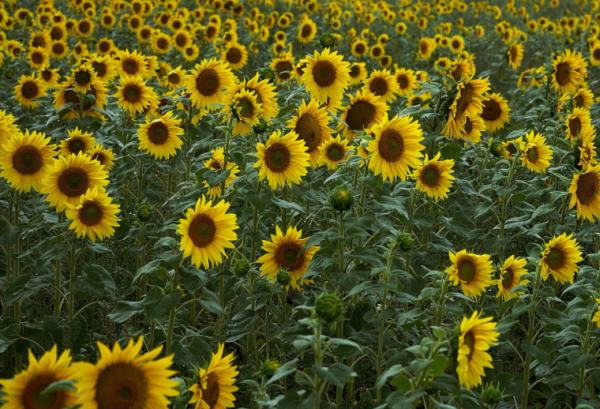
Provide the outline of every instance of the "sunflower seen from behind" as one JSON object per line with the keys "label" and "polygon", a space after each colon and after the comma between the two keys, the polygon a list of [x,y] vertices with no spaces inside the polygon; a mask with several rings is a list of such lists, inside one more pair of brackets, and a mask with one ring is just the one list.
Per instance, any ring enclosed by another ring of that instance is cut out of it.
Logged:
{"label": "sunflower seen from behind", "polygon": [[454,171],[454,160],[440,160],[441,153],[438,154],[430,160],[426,154],[422,166],[417,168],[411,177],[416,180],[416,188],[424,192],[429,197],[437,201],[448,197],[447,194],[455,178],[451,175]]}
{"label": "sunflower seen from behind", "polygon": [[130,339],[124,349],[116,342],[112,350],[102,343],[98,342],[100,357],[95,365],[87,362],[79,362],[74,365],[77,371],[77,381],[76,385],[78,395],[77,404],[89,409],[127,408],[150,409],[169,406],[170,402],[168,398],[178,396],[177,381],[170,379],[176,372],[170,369],[173,361],[173,355],[159,359],[162,347],[157,348],[142,355],[143,339],[140,335],[138,341]]}
{"label": "sunflower seen from behind", "polygon": [[458,346],[457,366],[456,370],[458,375],[460,384],[464,386],[468,389],[474,388],[480,385],[485,374],[485,368],[493,368],[492,362],[492,358],[488,352],[491,345],[498,341],[499,333],[495,331],[497,323],[492,322],[492,317],[481,318],[482,312],[474,312],[471,318],[463,317],[460,327],[460,332]]}
{"label": "sunflower seen from behind", "polygon": [[182,237],[180,243],[180,249],[184,252],[183,258],[191,257],[191,263],[198,267],[210,268],[214,265],[218,265],[227,257],[225,249],[235,248],[234,242],[238,239],[235,232],[238,228],[235,214],[226,213],[231,205],[223,200],[214,204],[203,195],[197,202],[195,206],[187,209],[184,219],[179,219],[178,232]]}
{"label": "sunflower seen from behind", "polygon": [[304,143],[310,156],[309,162],[312,167],[317,167],[319,164],[320,148],[322,144],[330,139],[332,131],[328,126],[330,118],[325,107],[320,107],[316,100],[312,99],[307,103],[304,99],[298,109],[297,115],[292,116],[288,122],[287,127],[293,130]]}
{"label": "sunflower seen from behind", "polygon": [[463,293],[467,296],[476,298],[485,292],[486,288],[492,283],[491,275],[493,271],[492,264],[489,255],[479,255],[467,252],[467,250],[462,250],[455,254],[449,251],[449,255],[452,265],[445,270],[454,285],[460,285]]}
{"label": "sunflower seen from behind", "polygon": [[309,279],[300,279],[307,271],[310,264],[315,254],[321,248],[318,246],[305,247],[309,237],[302,238],[302,230],[299,230],[295,227],[289,227],[285,235],[277,225],[276,227],[276,234],[271,234],[271,241],[263,240],[263,244],[262,248],[266,253],[256,261],[260,264],[261,276],[266,276],[271,282],[276,282],[279,270],[284,270],[288,272],[292,279],[290,283],[291,287],[296,290],[301,290],[303,286],[312,282]]}
{"label": "sunflower seen from behind", "polygon": [[138,130],[137,134],[139,142],[139,149],[144,150],[153,156],[157,159],[167,159],[177,154],[177,150],[181,149],[183,142],[179,137],[184,133],[183,129],[179,126],[181,120],[177,118],[173,118],[171,110],[159,118],[152,120],[146,118],[146,123],[141,125]]}
{"label": "sunflower seen from behind", "polygon": [[409,116],[400,117],[396,116],[391,120],[386,120],[379,125],[373,128],[374,134],[374,139],[370,141],[367,149],[370,153],[369,169],[376,175],[381,174],[384,180],[395,181],[397,177],[404,181],[410,173],[410,169],[419,167],[421,164],[419,158],[423,157],[424,146],[419,142],[423,141],[422,131],[418,122]]}
{"label": "sunflower seen from behind", "polygon": [[94,187],[81,196],[79,205],[74,205],[67,202],[65,214],[72,222],[68,229],[75,231],[78,238],[87,237],[94,243],[96,239],[103,240],[112,236],[115,232],[114,227],[119,226],[120,219],[116,216],[120,211],[120,205],[112,203],[112,198],[110,198],[103,188]]}
{"label": "sunflower seen from behind", "polygon": [[529,283],[529,281],[521,278],[528,271],[524,268],[528,262],[522,258],[516,258],[513,254],[507,259],[506,259],[503,265],[500,269],[500,277],[492,283],[498,286],[498,290],[496,298],[501,297],[505,301],[523,294],[523,292],[510,292],[516,287],[520,285],[525,285]]}
{"label": "sunflower seen from behind", "polygon": [[234,86],[236,82],[235,78],[227,64],[212,57],[210,60],[203,60],[200,64],[196,64],[195,68],[186,78],[185,82],[186,92],[190,95],[190,99],[195,106],[199,108],[205,108],[213,104],[219,104],[224,99],[225,91]]}
{"label": "sunflower seen from behind", "polygon": [[543,251],[541,260],[539,264],[541,268],[540,272],[543,279],[548,280],[550,274],[561,284],[568,282],[572,284],[574,280],[574,276],[579,270],[577,263],[583,260],[581,251],[579,251],[579,244],[572,234],[568,236],[564,233],[557,237],[555,236],[550,242],[546,243]]}
{"label": "sunflower seen from behind", "polygon": [[193,409],[222,409],[233,408],[236,399],[233,394],[239,389],[235,384],[236,378],[239,373],[233,363],[234,358],[233,353],[223,357],[224,345],[220,342],[217,353],[213,353],[210,362],[206,368],[200,368],[194,380],[194,384],[188,389],[192,394],[189,404],[195,404]]}
{"label": "sunflower seen from behind", "polygon": [[267,179],[269,185],[272,190],[283,188],[286,184],[290,186],[300,183],[303,176],[305,176],[308,172],[310,156],[307,152],[307,148],[304,141],[300,139],[295,131],[291,131],[285,135],[279,130],[272,133],[266,143],[257,143],[257,149],[256,156],[258,160],[253,166],[259,169],[259,180]]}
{"label": "sunflower seen from behind", "polygon": [[585,170],[578,174],[574,174],[569,190],[571,197],[569,205],[570,210],[576,206],[577,216],[578,219],[587,220],[594,223],[596,218],[600,218],[600,165],[589,164]]}
{"label": "sunflower seen from behind", "polygon": [[54,150],[56,146],[50,143],[50,138],[43,133],[33,132],[26,131],[25,135],[18,131],[9,139],[3,145],[4,152],[0,158],[0,177],[4,178],[15,189],[21,192],[28,193],[32,188],[38,192],[42,185],[42,180],[49,167],[53,164],[53,158],[57,155]]}
{"label": "sunflower seen from behind", "polygon": [[314,56],[306,56],[307,64],[302,76],[307,91],[316,99],[321,103],[326,103],[328,98],[340,101],[349,82],[349,63],[343,60],[343,56],[338,54],[336,51],[331,52],[329,48],[326,48],[320,53],[316,50]]}
{"label": "sunflower seen from behind", "polygon": [[80,152],[76,155],[72,154],[67,157],[61,156],[50,165],[43,176],[40,192],[47,195],[46,200],[52,207],[56,207],[56,212],[62,212],[65,208],[67,203],[75,205],[79,204],[81,195],[85,194],[87,190],[108,185],[108,175],[104,167],[97,160],[93,160],[88,156]]}
{"label": "sunflower seen from behind", "polygon": [[29,362],[28,367],[15,375],[13,379],[0,379],[0,389],[2,393],[3,409],[30,409],[65,408],[74,406],[77,399],[77,392],[70,390],[60,390],[44,394],[41,394],[47,387],[55,382],[64,381],[73,381],[77,379],[75,369],[71,364],[70,350],[66,350],[58,357],[57,346],[55,345],[38,360],[29,350]]}

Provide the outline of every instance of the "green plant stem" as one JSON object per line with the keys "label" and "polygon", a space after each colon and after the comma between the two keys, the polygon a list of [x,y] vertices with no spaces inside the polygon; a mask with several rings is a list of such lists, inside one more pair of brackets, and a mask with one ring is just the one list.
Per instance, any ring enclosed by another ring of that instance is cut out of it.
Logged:
{"label": "green plant stem", "polygon": [[[284,233],[284,235],[287,231],[288,224],[287,209],[286,207],[282,206],[281,209],[282,229]],[[283,196],[283,200],[287,202],[288,200],[288,191],[285,185],[282,190]]]}
{"label": "green plant stem", "polygon": [[[531,356],[528,352],[525,359],[524,370],[524,386],[522,394],[522,409],[527,409],[528,402],[529,388],[530,367],[531,361]],[[527,339],[531,345],[533,345],[534,339],[534,329],[535,319],[537,304],[532,308],[528,311],[529,317],[529,325],[527,333]],[[540,284],[541,278],[541,274],[538,266],[536,273],[536,280],[534,286],[534,291],[532,297],[532,303],[536,303],[538,294],[538,289]]]}
{"label": "green plant stem", "polygon": [[[504,245],[503,240],[505,236],[505,225],[507,214],[508,209],[508,205],[510,201],[511,195],[509,191],[503,199],[503,204],[501,217],[500,224],[500,237],[501,241],[500,254],[500,260],[504,260]],[[507,192],[510,188],[514,172],[516,166],[517,156],[516,154],[511,163],[510,169],[506,185]]]}
{"label": "green plant stem", "polygon": [[[176,308],[173,308],[169,313],[168,326],[167,330],[166,345],[166,355],[168,356],[171,354],[173,338],[176,313]],[[176,266],[173,278],[171,282],[171,290],[177,289],[179,282],[179,266]]]}
{"label": "green plant stem", "polygon": [[[20,196],[19,191],[16,191],[14,197],[14,209],[13,218],[14,216],[13,226],[17,227],[19,223],[20,205]],[[21,318],[21,301],[18,301],[15,305],[14,316],[15,320],[19,325]],[[20,273],[20,261],[17,256],[14,259],[14,267],[13,274],[15,279],[19,277]],[[15,365],[16,371],[20,371],[22,366],[21,361],[21,357],[15,349],[15,356],[16,360]],[[17,237],[15,244],[15,254],[18,254],[20,251],[20,237]]]}
{"label": "green plant stem", "polygon": [[[388,289],[386,285],[389,281],[392,262],[395,249],[395,244],[392,244],[388,252],[386,269],[383,276],[383,288],[381,302],[381,313],[382,315],[386,312],[387,296]],[[379,328],[377,358],[377,380],[379,380],[381,376],[383,367],[383,344],[386,325],[384,321]],[[378,386],[376,390],[376,399],[377,401],[381,400],[381,388]]]}
{"label": "green plant stem", "polygon": [[[62,260],[60,258],[56,261],[55,272],[55,283],[54,306],[54,316],[59,317],[60,313],[62,301],[61,294],[60,290],[61,286],[62,265],[61,264]],[[59,249],[62,245],[62,227],[61,227],[57,236],[57,246]],[[60,225],[63,221],[64,213],[58,213],[58,222]]]}
{"label": "green plant stem", "polygon": [[70,246],[69,269],[69,288],[68,311],[68,320],[69,322],[73,319],[74,315],[74,305],[75,295],[74,280],[76,273],[76,250],[77,246],[74,238],[69,244]]}

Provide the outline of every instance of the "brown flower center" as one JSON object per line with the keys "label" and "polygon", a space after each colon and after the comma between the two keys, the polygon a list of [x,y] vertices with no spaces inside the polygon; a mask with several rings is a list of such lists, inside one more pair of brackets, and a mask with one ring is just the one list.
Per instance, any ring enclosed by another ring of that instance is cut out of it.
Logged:
{"label": "brown flower center", "polygon": [[402,74],[401,74],[397,76],[397,81],[401,89],[404,89],[408,88],[409,84],[409,81],[406,75]]}
{"label": "brown flower center", "polygon": [[302,248],[297,244],[293,242],[288,242],[281,245],[277,250],[275,256],[275,260],[280,268],[292,272],[298,269],[303,265],[304,261],[304,253],[300,254]]}
{"label": "brown flower center", "polygon": [[31,60],[36,64],[40,64],[44,62],[44,55],[38,52],[34,52],[31,56]]}
{"label": "brown flower center", "polygon": [[164,122],[160,121],[156,121],[151,124],[148,130],[148,137],[151,142],[156,145],[161,145],[167,142],[169,135],[168,128]]}
{"label": "brown flower center", "polygon": [[308,153],[310,153],[317,149],[321,142],[321,127],[317,119],[313,115],[304,113],[298,120],[296,124],[295,130],[301,139],[303,139],[308,149]]}
{"label": "brown flower center", "polygon": [[176,36],[175,41],[178,46],[182,48],[187,44],[187,37],[183,34],[181,33]]}
{"label": "brown flower center", "polygon": [[326,154],[329,160],[333,161],[334,162],[338,162],[344,159],[345,155],[344,154],[344,148],[341,144],[334,143],[327,147],[327,149]]}
{"label": "brown flower center", "polygon": [[71,138],[68,143],[68,149],[71,153],[76,154],[84,150],[85,146],[84,142],[80,139],[76,138]]}
{"label": "brown flower center", "polygon": [[242,59],[242,55],[241,50],[235,47],[233,47],[227,51],[226,58],[228,62],[232,64],[236,64],[240,62]]}
{"label": "brown flower center", "polygon": [[207,38],[212,39],[216,34],[216,28],[213,26],[209,26],[206,31],[206,34]]}
{"label": "brown flower center", "polygon": [[91,156],[92,160],[96,160],[102,165],[104,165],[106,160],[106,159],[105,155],[99,152],[97,153],[96,153]]}
{"label": "brown flower center", "polygon": [[145,374],[137,367],[129,363],[120,362],[107,367],[100,373],[96,382],[96,393],[95,398],[98,405],[98,409],[142,409],[146,406],[146,402],[148,398],[148,385]]}
{"label": "brown flower center", "polygon": [[210,96],[216,93],[220,88],[220,78],[218,74],[215,70],[208,68],[210,69],[205,69],[201,72],[199,74],[196,80],[196,88],[202,95],[206,96]]}
{"label": "brown flower center", "polygon": [[472,331],[468,331],[463,337],[464,341],[464,343],[469,349],[469,354],[467,358],[469,362],[471,360],[475,351],[475,336]]}
{"label": "brown flower center", "polygon": [[538,147],[534,146],[528,149],[526,154],[529,161],[534,164],[536,163],[539,157],[537,148]]}
{"label": "brown flower center", "polygon": [[376,114],[376,109],[374,105],[367,101],[360,100],[353,103],[347,112],[346,121],[350,128],[350,129],[358,131],[368,128],[374,119]]}
{"label": "brown flower center", "polygon": [[286,170],[290,164],[291,159],[289,149],[284,145],[280,143],[275,143],[268,147],[265,152],[265,156],[264,160],[266,165],[271,171],[276,173],[280,173]]}
{"label": "brown flower center", "polygon": [[122,93],[123,97],[127,102],[134,103],[140,101],[142,94],[141,95],[141,90],[139,86],[135,84],[127,84],[123,89]]}
{"label": "brown flower center", "polygon": [[32,146],[23,146],[18,149],[14,154],[12,159],[13,165],[16,171],[23,175],[32,175],[39,171],[43,164],[42,156],[38,149]]}
{"label": "brown flower center", "polygon": [[238,111],[240,116],[244,118],[252,118],[254,113],[254,106],[252,102],[252,101],[245,97],[244,97],[237,102],[237,106],[239,109]]}
{"label": "brown flower center", "polygon": [[476,271],[475,266],[469,258],[460,262],[458,266],[458,275],[460,279],[468,284],[474,279]]}
{"label": "brown flower center", "polygon": [[383,78],[376,78],[371,81],[370,86],[370,88],[369,86],[371,92],[376,95],[379,96],[385,95],[388,91],[388,85],[387,81]]}
{"label": "brown flower center", "polygon": [[22,85],[22,89],[21,91],[24,98],[29,99],[31,100],[36,98],[39,94],[39,88],[37,84],[35,82],[31,81],[27,81]]}
{"label": "brown flower center", "polygon": [[305,38],[309,37],[312,33],[312,27],[308,24],[307,24],[303,26],[301,30],[301,37]]}
{"label": "brown flower center", "polygon": [[350,77],[355,78],[356,78],[360,75],[361,71],[360,67],[357,65],[353,65],[350,70]]}
{"label": "brown flower center", "polygon": [[79,24],[78,28],[80,32],[86,34],[90,31],[91,27],[88,21],[83,21]]}
{"label": "brown flower center", "polygon": [[63,44],[59,42],[52,45],[52,49],[55,55],[62,55],[64,52],[65,48]]}
{"label": "brown flower center", "polygon": [[78,71],[75,75],[75,80],[78,85],[83,86],[87,85],[91,82],[92,77],[90,73],[86,71]]}
{"label": "brown flower center", "polygon": [[335,81],[336,77],[336,70],[334,66],[328,61],[319,61],[314,65],[312,72],[314,80],[319,87],[328,87],[332,85]]}
{"label": "brown flower center", "polygon": [[291,63],[287,61],[279,61],[275,66],[275,70],[277,75],[280,79],[285,80],[289,79],[291,76],[290,72],[294,69]]}
{"label": "brown flower center", "polygon": [[59,391],[43,394],[44,389],[57,380],[46,375],[39,375],[39,376],[29,380],[23,392],[23,399],[22,401],[24,409],[59,409],[65,406],[65,395],[64,391]]}
{"label": "brown flower center", "polygon": [[103,212],[101,208],[94,202],[90,201],[83,204],[81,210],[80,208],[78,213],[80,221],[84,224],[88,226],[93,226],[97,224],[102,220]]}
{"label": "brown flower center", "polygon": [[365,53],[366,49],[363,43],[358,43],[357,45],[356,43],[354,50],[355,48],[355,53],[360,54],[358,55],[362,55]]}
{"label": "brown flower center", "polygon": [[591,172],[580,175],[577,184],[576,195],[579,201],[580,202],[585,205],[589,205],[594,202],[597,196],[598,190],[598,178],[596,173]]}
{"label": "brown flower center", "polygon": [[164,50],[168,49],[169,45],[169,41],[165,38],[164,37],[160,37],[156,42],[157,46],[160,50]]}
{"label": "brown flower center", "polygon": [[173,74],[169,74],[167,78],[170,83],[175,85],[180,83],[180,76],[176,73],[171,73]]}
{"label": "brown flower center", "polygon": [[216,227],[214,221],[208,215],[200,214],[195,217],[190,224],[189,229],[189,234],[191,239],[196,247],[203,248],[207,246],[212,243],[215,237],[216,231]]}
{"label": "brown flower center", "polygon": [[551,269],[560,269],[565,263],[565,258],[564,254],[561,249],[556,248],[552,248],[546,257],[546,260]]}
{"label": "brown flower center", "polygon": [[577,136],[580,134],[582,128],[582,124],[580,118],[576,117],[569,120],[569,130],[572,136]]}
{"label": "brown flower center", "polygon": [[502,282],[501,280],[502,286],[506,289],[510,289],[513,285],[513,280],[514,274],[511,268],[509,266],[502,275]]}
{"label": "brown flower center", "polygon": [[473,88],[471,84],[466,84],[461,91],[460,96],[457,102],[456,107],[456,117],[459,118],[466,112],[473,98]]}
{"label": "brown flower center", "polygon": [[389,162],[394,162],[400,159],[404,151],[404,144],[402,136],[394,129],[385,129],[381,134],[378,146],[380,156],[385,160]]}
{"label": "brown flower center", "polygon": [[487,99],[489,100],[483,101],[483,110],[481,115],[484,120],[490,121],[494,121],[500,117],[502,112],[500,106],[497,101],[491,99]]}
{"label": "brown flower center", "polygon": [[429,187],[437,187],[440,177],[440,173],[438,168],[434,165],[429,164],[422,170],[421,179],[422,183],[423,183]]}
{"label": "brown flower center", "polygon": [[600,60],[600,48],[597,48],[593,50],[593,58],[596,60]]}
{"label": "brown flower center", "polygon": [[71,167],[63,171],[58,180],[58,188],[63,194],[69,197],[79,197],[87,191],[89,184],[88,176],[85,170],[77,167]]}
{"label": "brown flower center", "polygon": [[570,80],[571,74],[571,68],[569,64],[569,63],[564,62],[557,65],[555,73],[555,78],[558,83],[560,86],[564,86],[568,84]]}

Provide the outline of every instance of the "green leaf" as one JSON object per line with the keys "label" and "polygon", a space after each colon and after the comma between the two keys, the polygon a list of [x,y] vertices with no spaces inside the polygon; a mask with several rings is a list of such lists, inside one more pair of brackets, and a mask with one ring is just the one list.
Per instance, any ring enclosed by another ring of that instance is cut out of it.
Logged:
{"label": "green leaf", "polygon": [[306,210],[296,203],[285,201],[274,196],[271,198],[271,202],[275,204],[277,206],[281,208],[285,208],[285,209],[298,211],[300,213],[304,213],[305,211]]}
{"label": "green leaf", "polygon": [[408,214],[403,204],[402,199],[398,197],[396,198],[386,196],[381,198],[378,202],[384,209],[389,210],[394,210],[407,219],[409,218]]}
{"label": "green leaf", "polygon": [[447,143],[447,144],[443,146],[440,150],[442,158],[445,159],[451,159],[455,160],[459,158],[461,154],[462,149],[460,145],[453,143]]}
{"label": "green leaf", "polygon": [[297,364],[299,360],[295,359],[290,361],[279,367],[273,376],[267,381],[266,386],[273,383],[295,372]]}
{"label": "green leaf", "polygon": [[0,219],[0,244],[8,245],[9,246],[13,246],[16,242],[25,227],[19,225],[15,226],[11,226],[8,222],[3,219]]}
{"label": "green leaf", "polygon": [[206,288],[203,287],[201,296],[198,301],[200,305],[208,311],[215,314],[219,315],[226,314],[220,304],[219,298],[212,292]]}
{"label": "green leaf", "polygon": [[177,306],[181,297],[181,291],[176,289],[172,291],[167,295],[163,295],[161,290],[154,286],[148,293],[144,299],[143,302],[144,309],[146,313],[148,322],[150,322],[169,312]]}
{"label": "green leaf", "polygon": [[446,392],[460,399],[461,395],[461,389],[457,379],[453,376],[442,374],[438,374],[431,380],[425,381],[426,387],[433,388],[437,389],[441,391]]}
{"label": "green leaf", "polygon": [[77,388],[73,384],[77,381],[71,380],[61,380],[52,383],[45,388],[41,393],[43,395],[60,391],[77,391]]}
{"label": "green leaf", "polygon": [[339,387],[343,387],[352,375],[352,371],[349,367],[341,363],[337,363],[327,368],[316,365],[312,366],[313,371],[322,379],[329,383]]}
{"label": "green leaf", "polygon": [[231,172],[231,171],[232,170],[228,169],[224,171],[221,171],[220,173],[211,170],[203,174],[204,177],[206,181],[211,188],[223,182],[227,179]]}
{"label": "green leaf", "polygon": [[151,274],[158,270],[161,260],[157,259],[155,259],[138,269],[131,283],[135,283],[142,275]]}
{"label": "green leaf", "polygon": [[136,314],[144,311],[143,301],[119,301],[116,305],[112,312],[108,316],[111,320],[118,324],[122,324],[131,318]]}

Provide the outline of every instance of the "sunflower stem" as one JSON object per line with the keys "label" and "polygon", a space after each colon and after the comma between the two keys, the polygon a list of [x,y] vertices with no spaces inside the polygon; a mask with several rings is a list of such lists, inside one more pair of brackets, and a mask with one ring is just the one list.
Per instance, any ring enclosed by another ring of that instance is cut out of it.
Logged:
{"label": "sunflower stem", "polygon": [[[386,285],[389,281],[390,277],[389,277],[396,247],[396,242],[392,240],[387,256],[387,264],[383,276],[383,289],[381,301],[381,315],[385,314],[387,302],[387,295],[388,289]],[[384,355],[383,350],[383,344],[386,324],[384,321],[379,328],[377,360],[377,380],[379,380],[381,376],[383,367],[383,359]],[[381,389],[378,385],[376,389],[376,400],[381,401]]]}
{"label": "sunflower stem", "polygon": [[[534,329],[536,309],[537,305],[536,302],[538,294],[538,290],[540,283],[541,273],[539,265],[536,270],[536,280],[534,286],[534,290],[531,303],[534,303],[534,307],[528,311],[529,317],[529,326],[527,332],[527,339],[530,344],[533,345],[534,339]],[[522,409],[527,409],[528,403],[529,386],[530,368],[531,360],[531,356],[528,352],[526,355],[524,367],[524,388],[522,394]]]}
{"label": "sunflower stem", "polygon": [[69,288],[68,311],[68,322],[72,321],[74,314],[74,304],[75,296],[74,280],[76,272],[76,249],[77,245],[74,239],[69,243],[70,247],[69,268]]}
{"label": "sunflower stem", "polygon": [[[287,210],[286,208],[282,206],[281,209],[282,229],[283,233],[287,232],[288,224]],[[288,191],[285,185],[282,190],[283,194],[283,200],[287,202],[288,200]]]}
{"label": "sunflower stem", "polygon": [[[171,355],[172,344],[173,340],[174,327],[176,312],[176,308],[173,308],[169,313],[169,317],[168,324],[166,342],[166,354],[167,356]],[[175,269],[174,276],[171,282],[171,292],[178,287],[179,279],[179,265]]]}
{"label": "sunflower stem", "polygon": [[[60,289],[61,287],[61,274],[62,276],[61,267],[61,263],[62,261],[60,257],[56,262],[55,271],[55,283],[54,306],[54,316],[58,317],[60,314],[61,306],[62,302]],[[57,246],[59,249],[62,245],[62,226],[57,237]],[[58,224],[61,224],[63,221],[63,217],[64,213],[58,213]]]}

